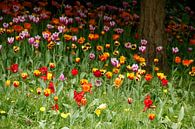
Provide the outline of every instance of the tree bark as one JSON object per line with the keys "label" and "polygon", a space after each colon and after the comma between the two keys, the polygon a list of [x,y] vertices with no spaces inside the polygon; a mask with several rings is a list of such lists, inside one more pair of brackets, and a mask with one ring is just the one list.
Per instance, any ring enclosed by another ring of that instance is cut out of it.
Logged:
{"label": "tree bark", "polygon": [[[153,63],[154,58],[158,58],[159,60],[159,67],[163,70],[167,72],[168,70],[167,63],[168,63],[166,59],[167,59],[166,51],[167,41],[165,33],[165,26],[164,22],[165,18],[165,4],[166,0],[142,0],[141,5],[141,13],[140,30],[142,37],[148,41],[146,52],[144,55],[144,56],[146,59],[147,68],[148,68],[151,70]],[[157,47],[162,45],[163,49],[160,53],[156,51],[156,47]]]}

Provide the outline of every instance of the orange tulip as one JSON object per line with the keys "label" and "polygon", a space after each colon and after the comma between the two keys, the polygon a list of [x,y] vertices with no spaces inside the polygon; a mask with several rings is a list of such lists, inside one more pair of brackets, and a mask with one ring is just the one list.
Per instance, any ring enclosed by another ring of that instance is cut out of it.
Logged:
{"label": "orange tulip", "polygon": [[178,56],[176,56],[175,59],[175,63],[179,64],[180,62],[181,64],[181,58]]}
{"label": "orange tulip", "polygon": [[152,79],[152,75],[150,74],[146,74],[145,76],[145,80],[148,81],[150,81]]}
{"label": "orange tulip", "polygon": [[195,72],[195,66],[192,67],[192,72]]}
{"label": "orange tulip", "polygon": [[123,81],[122,78],[117,77],[114,81],[114,84],[116,88],[118,88],[122,85]]}
{"label": "orange tulip", "polygon": [[92,87],[92,84],[90,83],[86,83],[88,84],[83,84],[82,87],[82,91],[85,92],[90,92]]}
{"label": "orange tulip", "polygon": [[118,40],[120,37],[120,35],[118,34],[113,34],[112,39],[114,40]]}
{"label": "orange tulip", "polygon": [[87,99],[86,98],[82,98],[81,101],[81,105],[84,106],[87,104]]}
{"label": "orange tulip", "polygon": [[83,44],[85,42],[85,38],[84,37],[80,37],[78,40],[79,45],[80,44]]}
{"label": "orange tulip", "polygon": [[182,60],[182,63],[183,65],[188,67],[189,65],[193,63],[193,60],[184,59],[186,60]]}
{"label": "orange tulip", "polygon": [[155,118],[155,114],[149,114],[148,117],[150,120],[154,120]]}
{"label": "orange tulip", "polygon": [[56,25],[59,24],[59,19],[57,18],[52,18],[52,21],[51,22]]}

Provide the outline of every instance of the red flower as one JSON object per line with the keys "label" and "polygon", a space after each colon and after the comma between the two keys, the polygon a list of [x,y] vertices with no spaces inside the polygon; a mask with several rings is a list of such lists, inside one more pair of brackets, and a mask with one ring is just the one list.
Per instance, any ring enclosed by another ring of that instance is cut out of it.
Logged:
{"label": "red flower", "polygon": [[74,70],[73,68],[71,72],[73,76],[76,76],[78,73],[78,71],[75,67]]}
{"label": "red flower", "polygon": [[41,76],[41,80],[42,78],[45,82],[47,80],[47,76]]}
{"label": "red flower", "polygon": [[101,77],[102,75],[101,71],[99,70],[95,70],[97,71],[93,72],[94,76],[97,77]]}
{"label": "red flower", "polygon": [[166,79],[162,79],[161,82],[163,86],[167,86],[168,84],[168,80]]}
{"label": "red flower", "polygon": [[18,64],[14,64],[10,66],[11,67],[6,69],[9,70],[14,73],[17,73],[18,71]]}
{"label": "red flower", "polygon": [[149,95],[148,94],[145,98],[144,103],[145,106],[143,112],[144,112],[149,108],[150,108],[153,103],[153,101],[151,100]]}
{"label": "red flower", "polygon": [[78,105],[79,107],[81,104],[81,102],[84,97],[85,92],[81,91],[82,92],[77,92],[75,89],[74,94],[74,98]]}
{"label": "red flower", "polygon": [[58,104],[54,104],[56,105],[52,106],[52,110],[57,110],[55,111],[59,110],[59,108]]}
{"label": "red flower", "polygon": [[48,70],[49,69],[45,66],[44,66],[40,68],[39,67],[39,72],[40,70],[42,74],[46,74]]}
{"label": "red flower", "polygon": [[51,93],[55,93],[55,90],[53,82],[50,82],[48,88],[49,89],[51,90]]}

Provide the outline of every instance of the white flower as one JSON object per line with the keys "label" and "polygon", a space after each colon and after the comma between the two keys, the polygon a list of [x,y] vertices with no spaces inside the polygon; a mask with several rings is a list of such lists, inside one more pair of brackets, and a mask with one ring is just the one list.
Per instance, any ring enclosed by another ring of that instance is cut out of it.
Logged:
{"label": "white flower", "polygon": [[100,106],[96,109],[102,110],[105,110],[107,108],[107,104],[103,103],[105,104],[98,105]]}

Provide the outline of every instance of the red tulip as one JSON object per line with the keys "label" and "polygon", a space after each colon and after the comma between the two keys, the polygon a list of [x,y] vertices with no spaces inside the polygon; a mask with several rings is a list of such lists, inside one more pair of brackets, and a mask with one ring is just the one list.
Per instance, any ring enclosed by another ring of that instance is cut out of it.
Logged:
{"label": "red tulip", "polygon": [[148,94],[145,98],[144,103],[145,106],[143,112],[144,112],[152,106],[153,102],[150,98],[150,96]]}
{"label": "red tulip", "polygon": [[9,70],[14,73],[17,73],[18,71],[18,64],[14,64],[10,66],[11,67],[6,69]]}
{"label": "red tulip", "polygon": [[94,76],[97,77],[101,77],[102,75],[101,71],[99,70],[95,70],[97,71],[93,72]]}
{"label": "red tulip", "polygon": [[84,97],[85,92],[81,91],[82,92],[77,92],[75,89],[74,94],[74,98],[78,105],[79,107],[82,103],[81,102]]}
{"label": "red tulip", "polygon": [[50,82],[48,88],[49,89],[51,90],[51,93],[55,93],[55,90],[53,82]]}
{"label": "red tulip", "polygon": [[76,76],[78,73],[78,71],[75,67],[74,70],[73,68],[71,72],[73,76]]}
{"label": "red tulip", "polygon": [[166,79],[162,79],[161,82],[163,86],[167,86],[168,82],[168,80]]}

